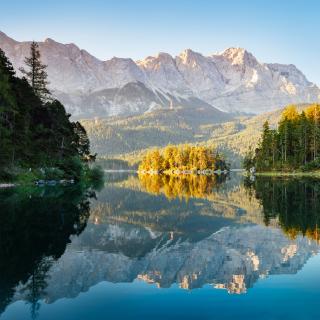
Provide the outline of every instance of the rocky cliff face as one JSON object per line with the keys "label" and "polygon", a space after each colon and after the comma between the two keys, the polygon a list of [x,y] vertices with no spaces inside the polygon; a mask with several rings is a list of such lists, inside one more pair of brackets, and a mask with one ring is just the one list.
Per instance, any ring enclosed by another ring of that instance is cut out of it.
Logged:
{"label": "rocky cliff face", "polygon": [[[304,75],[294,65],[272,64],[260,63],[252,54],[241,48],[230,48],[221,53],[205,56],[188,49],[176,57],[163,53],[136,62],[131,59],[113,58],[107,61],[101,61],[73,44],[61,44],[49,38],[39,44],[43,61],[48,67],[50,86],[55,96],[61,100],[75,117],[85,117],[140,114],[158,108],[170,108],[193,105],[197,107],[204,104],[210,107],[229,112],[240,112],[259,113],[291,103],[315,102],[320,100],[320,90],[316,85],[308,81]],[[28,55],[30,42],[18,42],[0,32],[0,46],[8,56],[17,70],[23,65],[24,57]]]}

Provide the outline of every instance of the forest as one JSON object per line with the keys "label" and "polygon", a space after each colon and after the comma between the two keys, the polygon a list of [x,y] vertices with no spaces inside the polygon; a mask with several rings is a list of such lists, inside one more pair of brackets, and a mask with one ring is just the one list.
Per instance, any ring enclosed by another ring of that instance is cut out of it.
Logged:
{"label": "forest", "polygon": [[254,152],[251,148],[244,159],[244,166],[248,171],[251,167],[255,167],[257,171],[292,171],[294,170],[309,171],[320,169],[320,104],[313,104],[308,106],[299,112],[296,106],[292,105],[286,107],[283,111],[279,122],[277,128],[271,128],[268,121],[264,122],[260,143]]}
{"label": "forest", "polygon": [[48,83],[47,79],[46,66],[42,64],[38,43],[32,42],[30,49],[30,57],[26,57],[25,61],[26,69],[21,69],[23,76],[22,78],[17,77],[13,67],[4,52],[0,49],[0,169],[0,179],[6,181],[14,180],[18,178],[25,179],[48,178],[65,178],[80,179],[86,172],[90,172],[88,163],[94,160],[95,156],[90,154],[90,143],[85,130],[80,123],[70,121],[70,115],[66,113],[64,106],[57,100],[53,99],[47,87]]}
{"label": "forest", "polygon": [[187,144],[182,145],[169,145],[162,149],[154,149],[147,152],[139,166],[139,172],[147,171],[146,172],[168,173],[176,171],[188,171],[205,170],[209,169],[214,170],[228,170],[229,166],[221,154],[218,153],[215,149],[202,146],[194,146]]}

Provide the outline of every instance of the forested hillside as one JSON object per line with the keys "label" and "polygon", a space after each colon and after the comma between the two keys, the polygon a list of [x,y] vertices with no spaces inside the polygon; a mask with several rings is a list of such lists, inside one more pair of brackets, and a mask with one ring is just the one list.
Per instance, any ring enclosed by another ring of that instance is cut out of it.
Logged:
{"label": "forested hillside", "polygon": [[27,70],[23,70],[26,77],[22,78],[16,77],[12,65],[0,48],[0,175],[1,179],[9,180],[23,172],[35,172],[41,168],[42,174],[45,170],[53,172],[56,177],[66,177],[79,178],[83,169],[82,163],[91,159],[89,147],[89,141],[85,130],[79,122],[70,122],[70,115],[66,113],[64,106],[59,101],[50,99],[50,93],[46,87],[46,66],[41,64],[39,51],[36,43],[32,43],[30,57],[26,58],[26,66]]}
{"label": "forested hillside", "polygon": [[[80,121],[86,129],[94,152],[98,152],[99,156],[110,158],[119,158],[134,162],[140,161],[148,149],[155,147],[162,147],[171,144],[189,143],[201,145],[208,147],[217,147],[218,151],[225,155],[232,168],[237,168],[241,167],[243,158],[250,146],[254,149],[258,144],[263,124],[267,119],[271,127],[275,127],[281,116],[281,110],[271,112],[256,116],[243,116],[229,115],[222,113],[217,115],[215,110],[195,108],[178,108],[171,110],[160,110],[144,114],[140,116],[126,117],[119,117],[91,120]],[[302,109],[304,105],[299,105],[298,110]]]}

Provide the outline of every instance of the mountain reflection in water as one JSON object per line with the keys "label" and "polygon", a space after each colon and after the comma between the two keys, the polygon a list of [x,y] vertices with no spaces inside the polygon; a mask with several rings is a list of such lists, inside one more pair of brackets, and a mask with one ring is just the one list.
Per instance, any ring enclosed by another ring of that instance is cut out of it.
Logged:
{"label": "mountain reflection in water", "polygon": [[320,185],[318,181],[307,179],[296,180],[292,179],[258,178],[254,181],[235,174],[228,176],[142,176],[130,175],[118,179],[115,174],[106,177],[105,187],[98,194],[75,188],[65,188],[39,189],[36,193],[30,194],[14,190],[0,191],[0,272],[1,276],[0,309],[5,315],[7,306],[17,301],[26,301],[30,307],[30,313],[34,319],[41,312],[39,301],[44,299],[48,304],[62,298],[74,298],[101,282],[130,283],[137,279],[154,284],[161,288],[170,288],[175,284],[184,289],[200,288],[207,284],[217,289],[224,289],[230,293],[246,293],[259,279],[278,274],[296,274],[312,256],[318,253],[318,226],[320,199],[317,195]]}

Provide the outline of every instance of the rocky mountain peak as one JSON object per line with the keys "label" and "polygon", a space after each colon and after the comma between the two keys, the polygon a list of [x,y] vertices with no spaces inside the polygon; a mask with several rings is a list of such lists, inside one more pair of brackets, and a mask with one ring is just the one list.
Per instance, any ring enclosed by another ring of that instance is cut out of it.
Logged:
{"label": "rocky mountain peak", "polygon": [[143,68],[154,68],[155,66],[159,66],[158,67],[163,64],[165,64],[170,65],[174,63],[174,59],[173,58],[170,54],[164,52],[160,52],[155,56],[149,56],[146,58],[145,59],[136,61],[137,65]]}
{"label": "rocky mountain peak", "polygon": [[258,62],[256,58],[249,52],[246,49],[237,47],[232,47],[223,51],[221,55],[230,61],[231,61],[232,65],[245,65],[254,66],[258,64]]}
{"label": "rocky mountain peak", "polygon": [[196,52],[190,49],[185,49],[183,52],[182,51],[178,57],[183,63],[188,63],[195,62],[200,59],[203,58],[202,54]]}
{"label": "rocky mountain peak", "polygon": [[157,54],[157,58],[163,61],[172,61],[173,59],[173,57],[169,54],[164,52],[160,52]]}
{"label": "rocky mountain peak", "polygon": [[18,43],[18,42],[11,38],[7,36],[4,32],[0,31],[0,48],[6,44],[12,44],[12,45],[16,43]]}
{"label": "rocky mountain peak", "polygon": [[[299,103],[320,102],[320,91],[318,87],[307,80],[303,73],[293,65],[259,63],[253,55],[243,48],[230,47],[221,53],[207,57],[190,49],[186,49],[174,58],[170,54],[163,52],[135,62],[130,58],[121,58],[115,57],[106,61],[101,61],[78,47],[74,43],[65,44],[57,42],[48,37],[44,42],[39,42],[40,51],[43,62],[48,65],[48,72],[50,88],[66,106],[69,112],[86,117],[89,96],[93,100],[100,115],[105,111],[105,116],[111,115],[132,113],[141,113],[159,104],[167,107],[168,101],[175,100],[177,104],[188,103],[185,101],[197,101],[224,111],[256,113],[281,107],[289,103]],[[0,31],[0,46],[11,61],[16,70],[24,65],[24,59],[29,53],[30,42],[18,42],[10,38],[4,33]],[[111,92],[102,90],[119,90],[128,84],[140,81],[146,88],[134,93],[136,86],[130,87],[130,95],[126,89],[126,98],[121,100],[117,95],[117,102]],[[126,100],[125,107],[116,103]],[[90,115],[95,113],[93,104]]]}
{"label": "rocky mountain peak", "polygon": [[44,43],[53,44],[57,44],[57,42],[51,38],[46,38],[44,41]]}

